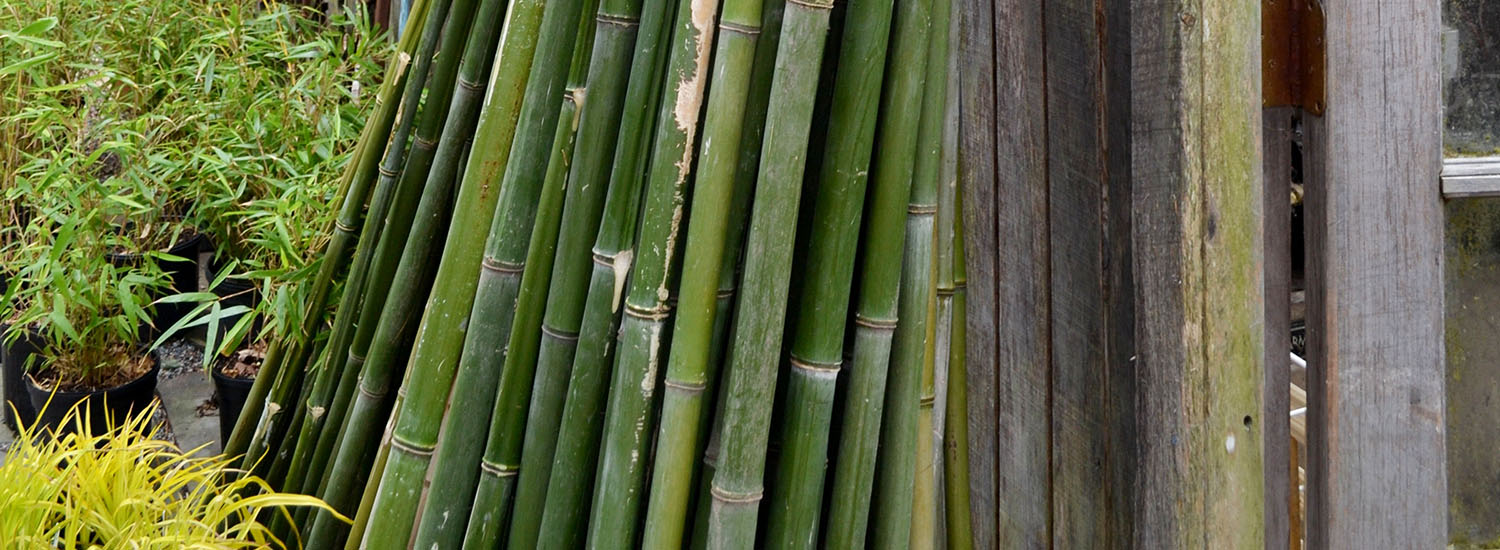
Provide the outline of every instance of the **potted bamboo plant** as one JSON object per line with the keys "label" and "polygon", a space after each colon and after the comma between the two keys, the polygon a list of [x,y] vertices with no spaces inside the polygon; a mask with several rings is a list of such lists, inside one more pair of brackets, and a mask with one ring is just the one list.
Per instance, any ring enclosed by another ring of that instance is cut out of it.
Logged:
{"label": "potted bamboo plant", "polygon": [[34,261],[18,272],[19,289],[12,293],[14,326],[29,327],[40,338],[34,354],[26,362],[26,384],[31,403],[39,412],[37,424],[46,429],[59,430],[64,415],[75,406],[88,402],[90,424],[102,429],[110,419],[145,410],[154,397],[159,364],[149,346],[143,346],[139,332],[149,321],[148,307],[167,279],[153,261],[122,267],[109,262],[104,252],[108,239],[99,239],[97,209],[57,224],[51,240]]}

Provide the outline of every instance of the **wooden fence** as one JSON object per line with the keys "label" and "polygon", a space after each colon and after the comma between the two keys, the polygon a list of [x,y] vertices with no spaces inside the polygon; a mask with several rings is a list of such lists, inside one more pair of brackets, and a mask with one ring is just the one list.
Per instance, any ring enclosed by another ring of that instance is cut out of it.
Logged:
{"label": "wooden fence", "polygon": [[1288,469],[1289,205],[1294,115],[1300,119],[1307,220],[1308,429],[1305,544],[1312,548],[1441,548],[1447,543],[1443,319],[1443,208],[1438,188],[1441,142],[1437,1],[1326,0],[1326,74],[1322,116],[1262,104],[1261,4],[1235,0],[962,0],[962,176],[967,194],[971,454],[976,542],[983,548],[1287,548],[1305,542],[1287,504],[1298,500]]}

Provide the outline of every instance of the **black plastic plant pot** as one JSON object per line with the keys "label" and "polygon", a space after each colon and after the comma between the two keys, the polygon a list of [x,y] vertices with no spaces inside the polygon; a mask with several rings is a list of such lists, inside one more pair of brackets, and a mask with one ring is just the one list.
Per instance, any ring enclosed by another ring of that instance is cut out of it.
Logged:
{"label": "black plastic plant pot", "polygon": [[32,405],[28,392],[25,372],[26,364],[40,347],[41,337],[35,330],[29,330],[10,341],[12,325],[8,323],[0,323],[0,370],[3,374],[0,384],[3,384],[4,418],[5,424],[12,429],[33,424],[36,418],[36,410]]}
{"label": "black plastic plant pot", "polygon": [[221,448],[229,439],[254,383],[255,378],[233,378],[222,373],[222,362],[210,370],[215,389],[215,399],[218,410],[221,441]]}
{"label": "black plastic plant pot", "polygon": [[153,364],[150,370],[136,379],[116,387],[103,390],[86,392],[58,391],[54,393],[38,386],[32,376],[27,376],[27,389],[32,406],[38,410],[37,426],[46,431],[61,435],[74,432],[77,426],[73,422],[63,423],[67,413],[76,406],[81,410],[87,409],[87,423],[92,433],[97,435],[105,432],[111,424],[120,425],[131,415],[144,410],[154,401],[160,368],[160,362],[153,352],[151,359]]}
{"label": "black plastic plant pot", "polygon": [[[159,261],[158,265],[168,278],[169,286],[161,290],[152,300],[176,294],[199,291],[201,267],[200,254],[211,246],[207,237],[201,233],[196,233],[189,237],[180,241],[165,252],[169,254],[184,259],[180,261]],[[142,340],[152,340],[179,321],[196,306],[191,303],[157,304],[153,310],[151,323],[155,325],[155,331],[145,326],[140,336]],[[145,257],[138,253],[112,253],[107,255],[108,261],[118,267],[137,265]]]}

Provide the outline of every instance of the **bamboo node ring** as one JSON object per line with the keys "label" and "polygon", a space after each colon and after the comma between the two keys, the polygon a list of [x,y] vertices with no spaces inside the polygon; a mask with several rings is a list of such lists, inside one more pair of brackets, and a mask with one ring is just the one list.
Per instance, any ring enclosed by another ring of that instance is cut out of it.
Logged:
{"label": "bamboo node ring", "polygon": [[882,330],[895,330],[898,321],[894,319],[876,319],[868,317],[862,314],[856,314],[855,321],[856,325],[862,326],[873,329]]}
{"label": "bamboo node ring", "polygon": [[541,328],[542,333],[556,339],[566,341],[577,341],[580,335],[576,332],[555,330],[549,327],[544,324]]}
{"label": "bamboo node ring", "polygon": [[789,361],[794,368],[815,373],[826,373],[837,374],[841,368],[841,363],[833,362],[826,363],[822,362],[806,361],[792,356]]}
{"label": "bamboo node ring", "polygon": [[497,465],[487,461],[481,461],[481,471],[497,477],[510,477],[518,475],[519,468],[508,465]]}
{"label": "bamboo node ring", "polygon": [[734,32],[746,36],[757,36],[761,33],[761,29],[757,27],[752,27],[731,22],[721,21],[718,27],[722,30]]}
{"label": "bamboo node ring", "polygon": [[435,448],[420,446],[403,441],[400,437],[391,436],[391,446],[417,456],[431,456],[435,453]]}
{"label": "bamboo node ring", "polygon": [[474,92],[483,92],[484,84],[472,82],[465,78],[460,77],[456,80],[459,86],[467,90]]}
{"label": "bamboo node ring", "polygon": [[487,256],[482,263],[482,267],[487,270],[500,273],[520,273],[524,271],[525,263],[514,263],[503,261]]}
{"label": "bamboo node ring", "polygon": [[915,204],[913,205],[909,205],[907,211],[910,214],[925,215],[935,215],[937,210],[936,205],[926,204]]}
{"label": "bamboo node ring", "polygon": [[716,501],[728,503],[752,503],[759,502],[763,497],[765,491],[761,490],[745,493],[736,493],[727,491],[716,486],[712,486],[711,492]]}
{"label": "bamboo node ring", "polygon": [[664,381],[664,386],[684,392],[693,394],[702,393],[706,388],[706,384],[702,382],[680,382],[669,379]]}
{"label": "bamboo node ring", "polygon": [[597,23],[629,27],[633,27],[639,25],[639,18],[630,16],[621,16],[605,14],[597,14],[596,19]]}

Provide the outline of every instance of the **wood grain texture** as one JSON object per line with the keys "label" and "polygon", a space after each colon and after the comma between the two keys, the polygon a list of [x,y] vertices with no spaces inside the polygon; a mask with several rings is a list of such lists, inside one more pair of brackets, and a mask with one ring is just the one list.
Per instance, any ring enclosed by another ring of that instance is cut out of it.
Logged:
{"label": "wood grain texture", "polygon": [[1139,456],[1134,543],[1138,548],[1257,548],[1263,546],[1263,481],[1260,430],[1264,327],[1259,28],[1259,4],[1232,0],[1141,0],[1132,6],[1133,249],[1136,286],[1138,380],[1137,411]]}
{"label": "wood grain texture", "polygon": [[1442,548],[1446,542],[1446,513],[1442,207],[1439,194],[1441,140],[1439,32],[1440,7],[1438,2],[1392,2],[1375,6],[1356,0],[1324,0],[1327,22],[1327,113],[1309,121],[1308,243],[1309,431],[1308,545],[1312,548]]}
{"label": "wood grain texture", "polygon": [[998,126],[995,91],[995,25],[993,3],[988,0],[957,0],[958,34],[960,53],[960,157],[959,176],[963,181],[966,260],[968,272],[968,306],[966,329],[968,334],[966,354],[969,403],[971,519],[975,548],[998,549],[997,528],[997,371],[998,334],[996,325],[998,309],[997,293],[999,244],[996,220],[997,211],[996,130]]}
{"label": "wood grain texture", "polygon": [[1263,115],[1264,217],[1265,356],[1263,409],[1260,420],[1264,460],[1265,513],[1264,518],[1266,550],[1286,549],[1290,543],[1289,525],[1291,482],[1289,475],[1290,451],[1289,395],[1286,389],[1290,383],[1290,328],[1291,210],[1290,201],[1291,185],[1292,109],[1284,107],[1265,108]]}
{"label": "wood grain texture", "polygon": [[1050,264],[1051,496],[1052,545],[1056,548],[1108,548],[1121,541],[1113,524],[1112,475],[1119,473],[1109,465],[1109,441],[1115,411],[1110,405],[1110,309],[1108,252],[1111,240],[1107,149],[1104,15],[1094,0],[1049,0],[1045,5],[1047,185]]}
{"label": "wood grain texture", "polygon": [[1105,196],[1107,217],[1105,254],[1108,346],[1108,396],[1105,403],[1112,421],[1107,427],[1106,466],[1109,470],[1110,493],[1107,498],[1110,509],[1111,533],[1117,547],[1127,547],[1133,536],[1135,518],[1133,498],[1137,466],[1137,431],[1134,420],[1136,403],[1135,282],[1133,267],[1132,225],[1133,153],[1131,145],[1132,100],[1131,1],[1104,2],[1105,101],[1107,189]]}
{"label": "wood grain texture", "polygon": [[[995,194],[987,199],[996,216],[991,220],[973,220],[975,225],[986,223],[995,228],[990,246],[984,247],[977,238],[970,241],[970,301],[989,304],[994,325],[984,326],[983,314],[970,317],[970,376],[986,371],[994,374],[993,403],[998,418],[988,422],[996,426],[995,454],[985,462],[994,465],[996,496],[989,504],[998,515],[996,548],[1019,549],[1048,548],[1051,542],[1049,448],[1050,421],[1049,408],[1049,268],[1047,176],[1042,4],[1034,0],[980,1],[975,12],[982,13],[993,5],[994,67],[992,71],[995,101]],[[979,291],[973,267],[983,265],[980,255],[991,255],[996,263],[989,267],[995,275],[989,290]],[[970,57],[965,66],[982,74],[984,61]],[[990,397],[972,398],[970,403],[988,405]],[[986,508],[976,491],[975,510]],[[987,389],[973,386],[971,395],[982,395]],[[984,429],[977,424],[970,428],[974,434]]]}

